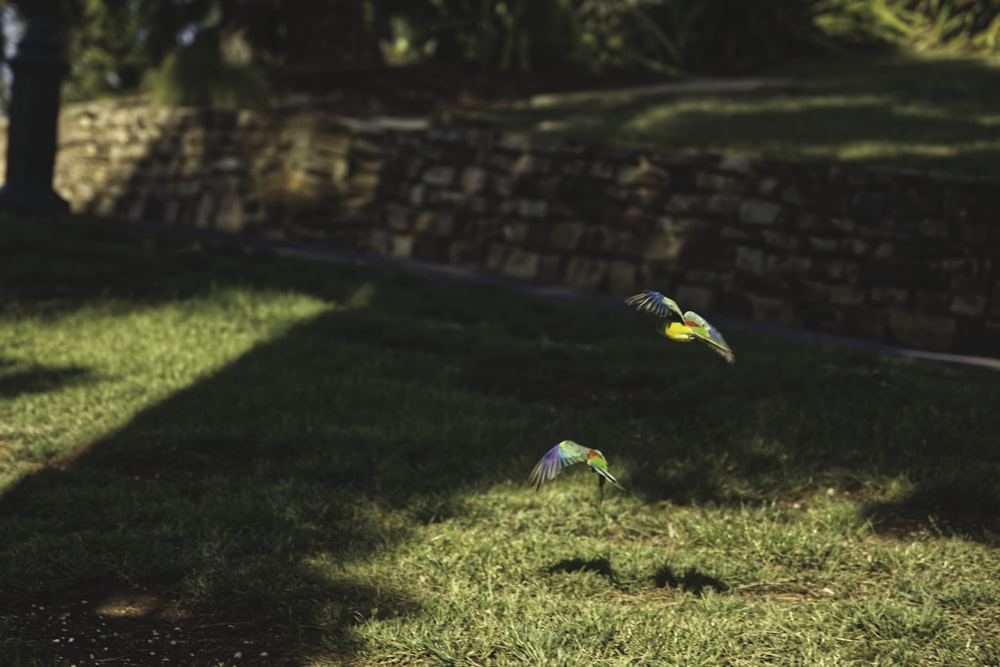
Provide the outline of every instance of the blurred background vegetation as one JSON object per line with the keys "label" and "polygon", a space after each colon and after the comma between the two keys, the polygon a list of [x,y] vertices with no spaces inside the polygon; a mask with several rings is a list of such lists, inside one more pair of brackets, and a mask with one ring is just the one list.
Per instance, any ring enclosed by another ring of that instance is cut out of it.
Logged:
{"label": "blurred background vegetation", "polygon": [[693,74],[741,74],[802,57],[882,47],[965,54],[996,54],[1000,48],[1000,0],[639,0],[237,0],[0,0],[8,55],[28,14],[47,6],[61,18],[72,71],[63,90],[66,102],[145,91],[162,103],[226,107],[266,105],[276,85],[293,81],[321,82],[323,74],[415,67],[469,80],[543,80],[564,82],[619,81]]}

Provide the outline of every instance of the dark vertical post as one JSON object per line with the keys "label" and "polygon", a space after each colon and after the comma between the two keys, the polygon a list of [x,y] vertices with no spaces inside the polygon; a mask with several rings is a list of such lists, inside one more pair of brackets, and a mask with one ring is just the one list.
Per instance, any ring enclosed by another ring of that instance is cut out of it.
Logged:
{"label": "dark vertical post", "polygon": [[6,181],[0,192],[0,207],[28,213],[64,213],[69,211],[69,204],[52,189],[54,169],[61,80],[68,70],[68,66],[62,54],[55,22],[44,15],[34,15],[30,20],[16,53],[9,61],[13,75],[8,131]]}

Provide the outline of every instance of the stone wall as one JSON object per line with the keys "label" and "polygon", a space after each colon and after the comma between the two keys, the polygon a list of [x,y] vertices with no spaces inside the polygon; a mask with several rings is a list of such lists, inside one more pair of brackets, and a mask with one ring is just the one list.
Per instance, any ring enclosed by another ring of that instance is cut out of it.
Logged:
{"label": "stone wall", "polygon": [[844,165],[788,163],[731,155],[682,155],[560,143],[473,129],[423,127],[420,123],[347,119],[315,106],[240,113],[154,108],[128,101],[66,106],[61,116],[56,188],[78,211],[314,241],[338,247],[496,271],[517,277],[624,295],[648,287],[674,295],[684,307],[933,350],[1000,355],[1000,274],[995,265],[1000,242],[1000,187],[994,183],[949,182],[928,177],[870,172]]}

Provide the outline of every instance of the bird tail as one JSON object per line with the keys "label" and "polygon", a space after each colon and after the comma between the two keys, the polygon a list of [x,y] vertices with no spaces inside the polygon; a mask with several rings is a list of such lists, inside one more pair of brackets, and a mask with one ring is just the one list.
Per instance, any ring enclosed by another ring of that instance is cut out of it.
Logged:
{"label": "bird tail", "polygon": [[599,468],[595,468],[595,470],[600,476],[599,484],[603,487],[603,484],[605,480],[611,483],[622,491],[627,491],[617,480],[611,473],[606,471]]}

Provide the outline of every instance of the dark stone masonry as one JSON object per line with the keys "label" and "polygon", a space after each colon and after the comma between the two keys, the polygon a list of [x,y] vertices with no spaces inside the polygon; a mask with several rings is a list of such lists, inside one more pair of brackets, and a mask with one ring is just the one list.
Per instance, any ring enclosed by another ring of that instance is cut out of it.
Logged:
{"label": "dark stone masonry", "polygon": [[687,155],[583,145],[473,129],[430,127],[420,121],[342,118],[318,105],[265,111],[219,112],[151,107],[133,100],[66,105],[61,114],[55,188],[76,211],[317,242],[336,247],[494,271],[516,277],[623,295],[648,287],[674,295],[684,307],[939,351],[1000,355],[1000,275],[996,268],[1000,239],[1000,184],[868,171],[848,165],[782,162],[739,155]]}

